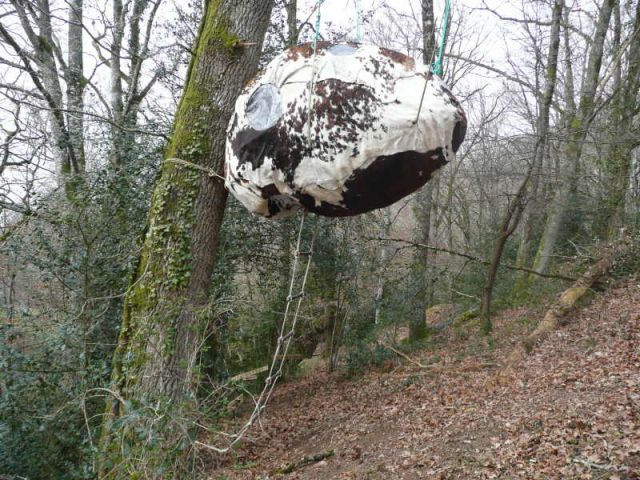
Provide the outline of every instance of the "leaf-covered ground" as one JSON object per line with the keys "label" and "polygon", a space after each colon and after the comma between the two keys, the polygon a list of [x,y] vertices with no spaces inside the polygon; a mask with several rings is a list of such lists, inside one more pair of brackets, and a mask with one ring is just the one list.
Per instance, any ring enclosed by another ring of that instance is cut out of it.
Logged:
{"label": "leaf-covered ground", "polygon": [[434,366],[425,370],[399,357],[385,368],[368,372],[353,381],[325,373],[281,384],[262,419],[262,428],[255,428],[247,442],[219,468],[211,472],[210,479],[253,479],[282,478],[276,471],[284,464],[333,449],[336,455],[299,469],[283,477],[293,479],[640,479],[640,286],[636,280],[593,299],[590,304],[569,318],[570,323],[545,341],[506,376],[490,364],[501,365],[515,343],[540,316],[542,309],[503,311],[496,319],[496,330],[490,342],[466,328],[450,331],[433,349],[409,353],[416,361]]}

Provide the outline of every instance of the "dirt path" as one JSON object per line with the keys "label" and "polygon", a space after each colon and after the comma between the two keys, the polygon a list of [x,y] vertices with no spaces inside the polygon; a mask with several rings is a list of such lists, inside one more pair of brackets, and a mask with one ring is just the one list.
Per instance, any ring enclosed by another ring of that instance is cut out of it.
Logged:
{"label": "dirt path", "polygon": [[452,366],[452,371],[432,373],[398,360],[386,371],[373,371],[356,380],[345,381],[336,375],[321,374],[281,385],[258,430],[225,467],[211,472],[210,479],[254,479],[279,478],[272,473],[285,463],[332,449],[335,456],[297,470],[283,478],[293,479],[640,479],[640,285],[630,284],[598,297],[575,317],[570,325],[553,335],[516,369],[516,374],[506,381],[498,381],[495,369],[472,371],[476,365],[491,362],[499,363],[508,355],[514,342],[531,326],[532,314],[524,310],[504,312],[496,321],[496,334],[490,342],[475,334],[453,333],[434,351],[423,354],[422,362],[439,357],[438,366]]}

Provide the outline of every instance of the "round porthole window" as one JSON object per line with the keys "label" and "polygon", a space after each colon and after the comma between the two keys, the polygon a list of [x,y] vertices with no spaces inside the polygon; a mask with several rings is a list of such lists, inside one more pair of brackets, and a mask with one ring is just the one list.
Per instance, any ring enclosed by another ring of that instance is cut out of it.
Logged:
{"label": "round porthole window", "polygon": [[283,114],[282,104],[279,90],[274,84],[263,84],[248,98],[245,111],[247,120],[252,128],[259,131],[266,130],[276,124]]}
{"label": "round porthole window", "polygon": [[330,54],[338,56],[346,56],[353,55],[357,51],[356,47],[346,44],[338,44],[329,48],[328,50]]}

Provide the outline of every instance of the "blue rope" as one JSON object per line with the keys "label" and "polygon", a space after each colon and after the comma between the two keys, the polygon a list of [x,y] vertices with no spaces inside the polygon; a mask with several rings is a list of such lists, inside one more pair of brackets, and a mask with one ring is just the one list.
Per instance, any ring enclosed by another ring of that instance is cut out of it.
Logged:
{"label": "blue rope", "polygon": [[355,7],[356,27],[356,40],[358,43],[362,43],[363,36],[362,29],[362,13],[359,0],[354,0]]}
{"label": "blue rope", "polygon": [[451,9],[450,0],[446,0],[442,26],[441,27],[441,36],[439,48],[437,57],[432,66],[432,70],[435,75],[442,76],[443,72],[443,64],[444,50],[446,42],[447,34]]}
{"label": "blue rope", "polygon": [[318,0],[317,3],[317,12],[315,28],[315,33],[313,43],[313,50],[315,54],[317,47],[317,45],[318,41],[320,37],[321,13],[321,7],[324,0]]}

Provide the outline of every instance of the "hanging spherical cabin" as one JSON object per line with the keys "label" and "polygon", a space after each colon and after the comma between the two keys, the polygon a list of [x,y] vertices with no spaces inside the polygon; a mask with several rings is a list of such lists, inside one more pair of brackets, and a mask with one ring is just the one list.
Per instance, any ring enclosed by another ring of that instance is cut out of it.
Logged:
{"label": "hanging spherical cabin", "polygon": [[238,99],[228,130],[226,150],[226,187],[250,211],[268,217],[284,217],[302,208],[317,214],[332,217],[356,215],[390,205],[424,185],[435,171],[451,160],[464,138],[466,131],[466,117],[459,103],[439,77],[431,74],[426,66],[417,66],[411,58],[397,52],[375,46],[318,42],[315,56],[310,43],[293,47],[276,57],[244,90]]}

